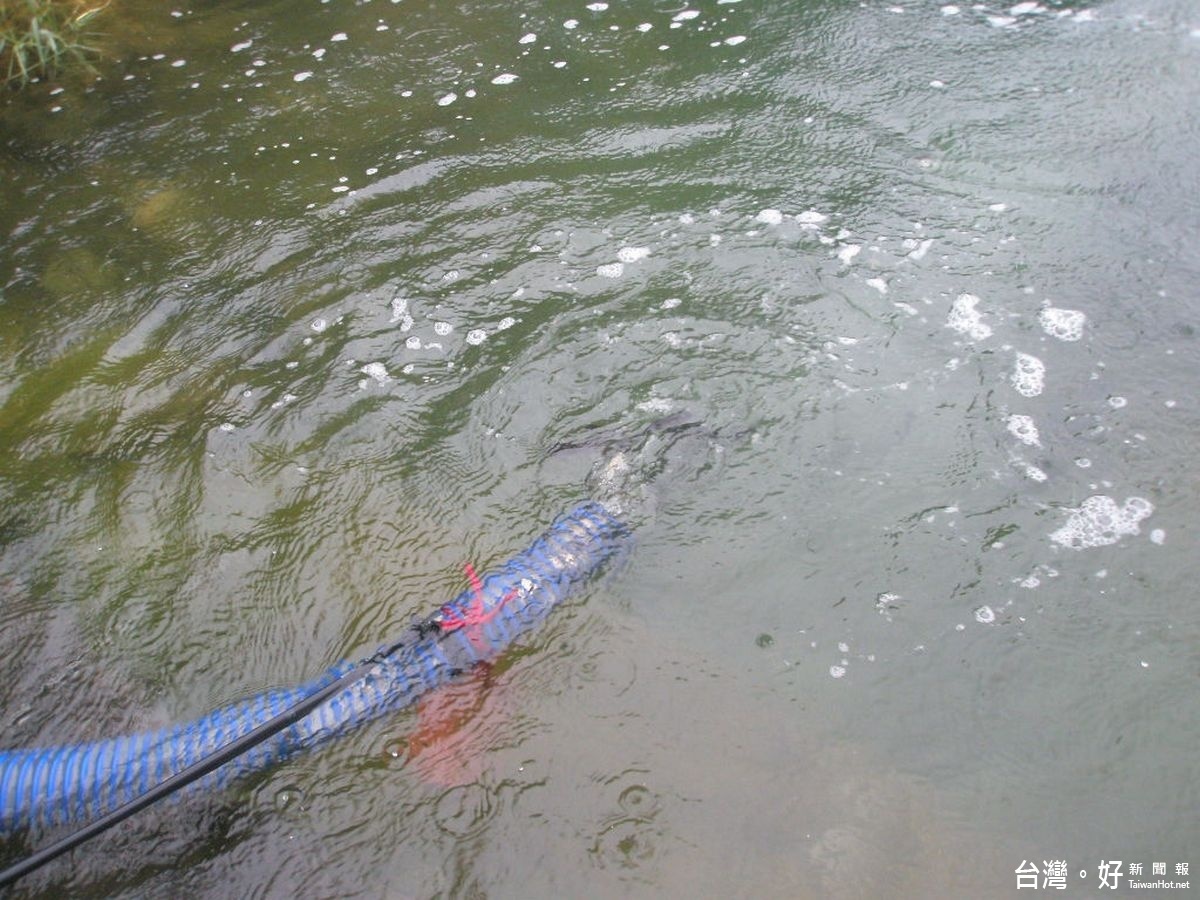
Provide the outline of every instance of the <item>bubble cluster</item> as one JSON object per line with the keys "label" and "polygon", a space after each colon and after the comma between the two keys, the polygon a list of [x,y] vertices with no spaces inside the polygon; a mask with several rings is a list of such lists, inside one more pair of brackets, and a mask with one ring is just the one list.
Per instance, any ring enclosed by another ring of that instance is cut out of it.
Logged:
{"label": "bubble cluster", "polygon": [[1026,415],[1015,414],[1008,417],[1007,426],[1009,433],[1028,446],[1041,447],[1038,429],[1033,419]]}
{"label": "bubble cluster", "polygon": [[971,340],[978,341],[986,339],[992,335],[992,328],[982,321],[982,315],[976,308],[981,298],[974,295],[965,293],[959,295],[953,303],[947,320],[946,325]]}
{"label": "bubble cluster", "polygon": [[1039,313],[1039,322],[1046,333],[1051,336],[1063,341],[1077,341],[1081,339],[1086,318],[1085,314],[1080,311],[1050,307],[1046,307]]}
{"label": "bubble cluster", "polygon": [[1024,466],[1024,475],[1032,481],[1039,483],[1044,482],[1048,479],[1046,472],[1040,468],[1034,465],[1025,463]]}
{"label": "bubble cluster", "polygon": [[1030,398],[1040,395],[1044,389],[1045,375],[1045,366],[1041,360],[1027,353],[1017,352],[1015,365],[1010,381],[1014,389],[1023,396]]}
{"label": "bubble cluster", "polygon": [[386,384],[390,379],[389,373],[383,363],[379,362],[372,362],[362,366],[360,371],[374,380],[377,384],[382,385]]}
{"label": "bubble cluster", "polygon": [[1140,534],[1139,523],[1153,513],[1153,506],[1148,500],[1138,497],[1129,497],[1121,507],[1110,496],[1096,495],[1086,499],[1080,507],[1072,512],[1066,524],[1050,534],[1051,540],[1065,547],[1079,549],[1115,544],[1122,536]]}

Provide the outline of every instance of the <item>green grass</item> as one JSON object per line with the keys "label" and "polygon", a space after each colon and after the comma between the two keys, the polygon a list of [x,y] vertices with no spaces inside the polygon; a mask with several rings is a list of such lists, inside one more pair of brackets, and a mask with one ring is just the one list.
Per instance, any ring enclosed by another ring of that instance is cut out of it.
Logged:
{"label": "green grass", "polygon": [[0,0],[0,81],[7,86],[21,86],[41,77],[52,77],[71,65],[90,69],[89,60],[97,51],[83,42],[93,20],[108,3],[90,3],[85,0]]}

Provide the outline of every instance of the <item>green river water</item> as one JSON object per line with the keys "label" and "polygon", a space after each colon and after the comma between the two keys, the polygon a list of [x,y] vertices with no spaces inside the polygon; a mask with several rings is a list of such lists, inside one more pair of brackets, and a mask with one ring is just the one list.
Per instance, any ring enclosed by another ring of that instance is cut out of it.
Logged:
{"label": "green river water", "polygon": [[[434,745],[415,749],[428,711],[407,711],[222,791],[163,804],[23,881],[18,895],[139,897],[1015,897],[1024,863],[1066,862],[1065,896],[1109,896],[1099,864],[1121,861],[1121,894],[1184,896],[1188,890],[1132,890],[1132,867],[1200,865],[1196,438],[1200,430],[1200,9],[1190,0],[977,5],[930,2],[384,2],[115,2],[102,18],[100,81],[33,85],[0,107],[0,734],[6,747],[79,742],[174,722],[361,655],[463,588],[462,563],[500,564],[580,498],[605,450],[593,438],[679,412],[704,422],[705,438],[677,443],[639,502],[636,551],[452,700],[461,707]],[[55,835],[35,830],[2,838],[9,863]]]}

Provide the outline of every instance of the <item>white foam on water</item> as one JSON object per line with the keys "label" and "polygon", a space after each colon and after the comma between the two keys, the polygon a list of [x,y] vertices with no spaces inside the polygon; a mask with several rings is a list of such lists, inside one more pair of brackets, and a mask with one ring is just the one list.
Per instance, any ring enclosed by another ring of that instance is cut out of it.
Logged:
{"label": "white foam on water", "polygon": [[252,40],[249,39],[235,44],[231,46],[230,51],[235,53],[250,48],[254,44]]}
{"label": "white foam on water", "polygon": [[647,22],[643,22],[636,26],[636,30],[643,33],[647,32],[653,28],[652,23]]}
{"label": "white foam on water", "polygon": [[1045,307],[1039,314],[1039,321],[1044,331],[1049,335],[1063,341],[1073,342],[1081,339],[1086,318],[1085,314],[1081,311],[1049,307]]}
{"label": "white foam on water", "polygon": [[661,303],[660,308],[665,310],[674,308],[679,306],[682,302],[680,298],[668,298]]}
{"label": "white foam on water", "polygon": [[782,223],[783,219],[783,215],[780,210],[772,208],[762,209],[756,216],[754,221],[770,225],[777,225]]}
{"label": "white foam on water", "polygon": [[1014,370],[1010,378],[1010,382],[1015,390],[1023,396],[1031,398],[1040,395],[1044,389],[1045,373],[1045,367],[1041,360],[1027,353],[1017,352]]}
{"label": "white foam on water", "polygon": [[492,84],[499,85],[506,85],[515,82],[518,78],[517,74],[509,73],[503,73],[491,79]]}
{"label": "white foam on water", "polygon": [[1165,541],[1166,535],[1165,530],[1156,528],[1151,531],[1149,537],[1150,541],[1158,545],[1162,545]]}
{"label": "white foam on water", "polygon": [[496,330],[497,332],[506,330],[512,327],[516,322],[515,318],[511,317],[503,317],[496,325]]}
{"label": "white foam on water", "polygon": [[846,672],[846,668],[841,665],[831,665],[829,671],[832,678],[842,678]]}
{"label": "white foam on water", "polygon": [[234,431],[235,427],[232,423],[228,422],[224,422],[219,426],[219,430],[223,432],[229,433]]}
{"label": "white foam on water", "polygon": [[1072,511],[1065,525],[1048,535],[1052,541],[1070,549],[1082,549],[1110,545],[1119,541],[1122,536],[1140,534],[1140,522],[1153,513],[1153,506],[1148,500],[1138,497],[1129,497],[1121,507],[1111,497],[1104,495],[1095,495],[1086,499],[1080,508]]}
{"label": "white foam on water", "polygon": [[537,37],[536,33],[525,33],[518,41],[518,43],[523,45],[532,43],[536,41]]}
{"label": "white foam on water", "polygon": [[624,264],[620,262],[607,264],[598,266],[596,270],[597,275],[610,278],[619,278],[623,274],[624,268]]}
{"label": "white foam on water", "polygon": [[311,71],[301,71],[303,72],[298,72],[293,75],[293,80],[296,82],[302,82],[310,78],[315,74]]}
{"label": "white foam on water", "polygon": [[945,16],[949,16],[958,15],[961,10],[957,5],[949,4],[941,7],[941,13]]}
{"label": "white foam on water", "polygon": [[845,265],[850,265],[853,259],[860,253],[862,249],[860,245],[846,245],[837,251],[837,258]]}
{"label": "white foam on water", "polygon": [[330,41],[333,42],[339,42],[348,40],[348,35],[344,32],[338,32],[331,36]]}
{"label": "white foam on water", "polygon": [[978,296],[963,293],[959,295],[954,302],[947,319],[946,326],[951,328],[973,341],[985,340],[992,335],[992,328],[982,321],[982,315],[976,307],[980,300]]}
{"label": "white foam on water", "polygon": [[454,92],[449,92],[437,100],[437,104],[440,106],[447,106],[453,103],[458,99],[458,95]]}
{"label": "white foam on water", "polygon": [[883,294],[887,294],[888,288],[886,281],[882,277],[877,277],[866,280],[865,284],[868,286],[873,288]]}
{"label": "white foam on water", "polygon": [[1028,415],[1013,414],[1007,418],[1007,431],[1027,446],[1040,447],[1039,431],[1033,419]]}
{"label": "white foam on water", "polygon": [[1110,407],[1114,409],[1119,409],[1124,407],[1128,404],[1126,398],[1119,396],[1110,396],[1107,401]]}
{"label": "white foam on water", "polygon": [[453,327],[449,322],[439,321],[433,324],[433,328],[436,334],[440,336],[444,336],[448,335],[452,332]]}
{"label": "white foam on water", "polygon": [[933,239],[925,239],[919,243],[916,247],[907,254],[908,258],[916,260],[922,260],[934,243]]}
{"label": "white foam on water", "polygon": [[951,328],[974,341],[983,341],[991,336],[991,326],[984,323],[983,316],[976,308],[980,298],[973,294],[959,294],[950,308],[950,313],[946,320],[946,328]]}
{"label": "white foam on water", "polygon": [[487,336],[486,332],[482,329],[472,329],[466,334],[465,339],[468,344],[475,346],[482,344],[486,340]]}
{"label": "white foam on water", "polygon": [[402,320],[408,312],[408,302],[407,298],[397,297],[391,301],[392,316],[389,322],[393,324]]}
{"label": "white foam on water", "polygon": [[1046,11],[1039,3],[1026,1],[1027,2],[1020,2],[1009,9],[1009,15],[1016,16],[1026,15]]}
{"label": "white foam on water", "polygon": [[579,21],[575,19],[568,19],[563,22],[563,27],[568,30],[573,30],[578,27]]}
{"label": "white foam on water", "polygon": [[672,21],[677,22],[687,21],[696,18],[700,15],[700,11],[693,9],[686,9],[673,16]]}
{"label": "white foam on water", "polygon": [[974,611],[974,616],[977,621],[982,624],[990,624],[994,623],[996,619],[996,615],[994,611],[990,606],[985,605],[978,608]]}
{"label": "white foam on water", "polygon": [[636,408],[640,411],[656,414],[663,414],[671,412],[675,407],[674,403],[668,398],[655,397],[637,404]]}
{"label": "white foam on water", "polygon": [[413,334],[406,339],[406,347],[411,350],[417,350],[421,349],[421,341],[419,337]]}
{"label": "white foam on water", "polygon": [[314,332],[319,333],[325,331],[328,326],[327,321],[323,318],[316,318],[311,322],[310,327]]}
{"label": "white foam on water", "polygon": [[818,225],[828,221],[828,216],[817,211],[810,209],[794,216],[798,223],[805,225]]}
{"label": "white foam on water", "polygon": [[624,247],[619,250],[617,254],[619,260],[624,263],[633,263],[642,260],[650,255],[650,250],[646,247]]}
{"label": "white foam on water", "polygon": [[729,46],[736,46],[742,43],[746,40],[746,36],[742,35],[734,35],[724,39],[724,43]]}
{"label": "white foam on water", "polygon": [[378,385],[383,385],[390,381],[390,377],[384,364],[380,362],[371,362],[361,367],[360,372],[371,377]]}
{"label": "white foam on water", "polygon": [[588,4],[586,8],[594,12],[602,12],[608,9],[608,3],[604,2],[595,2]]}
{"label": "white foam on water", "polygon": [[[1046,481],[1048,477],[1045,471],[1036,466],[1029,464],[1025,464],[1024,473],[1026,477],[1035,482],[1041,483]],[[992,546],[999,547],[998,543]]]}

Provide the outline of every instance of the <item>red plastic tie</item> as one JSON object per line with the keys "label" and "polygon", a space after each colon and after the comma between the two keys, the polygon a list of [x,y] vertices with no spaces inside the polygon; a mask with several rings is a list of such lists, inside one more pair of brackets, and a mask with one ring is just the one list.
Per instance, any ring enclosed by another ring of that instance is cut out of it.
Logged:
{"label": "red plastic tie", "polygon": [[468,626],[477,626],[487,622],[494,618],[505,604],[517,595],[517,588],[512,589],[489,611],[485,611],[485,605],[482,582],[472,564],[468,562],[462,566],[474,597],[472,602],[461,615],[448,606],[443,607],[440,624],[443,631],[449,631]]}

